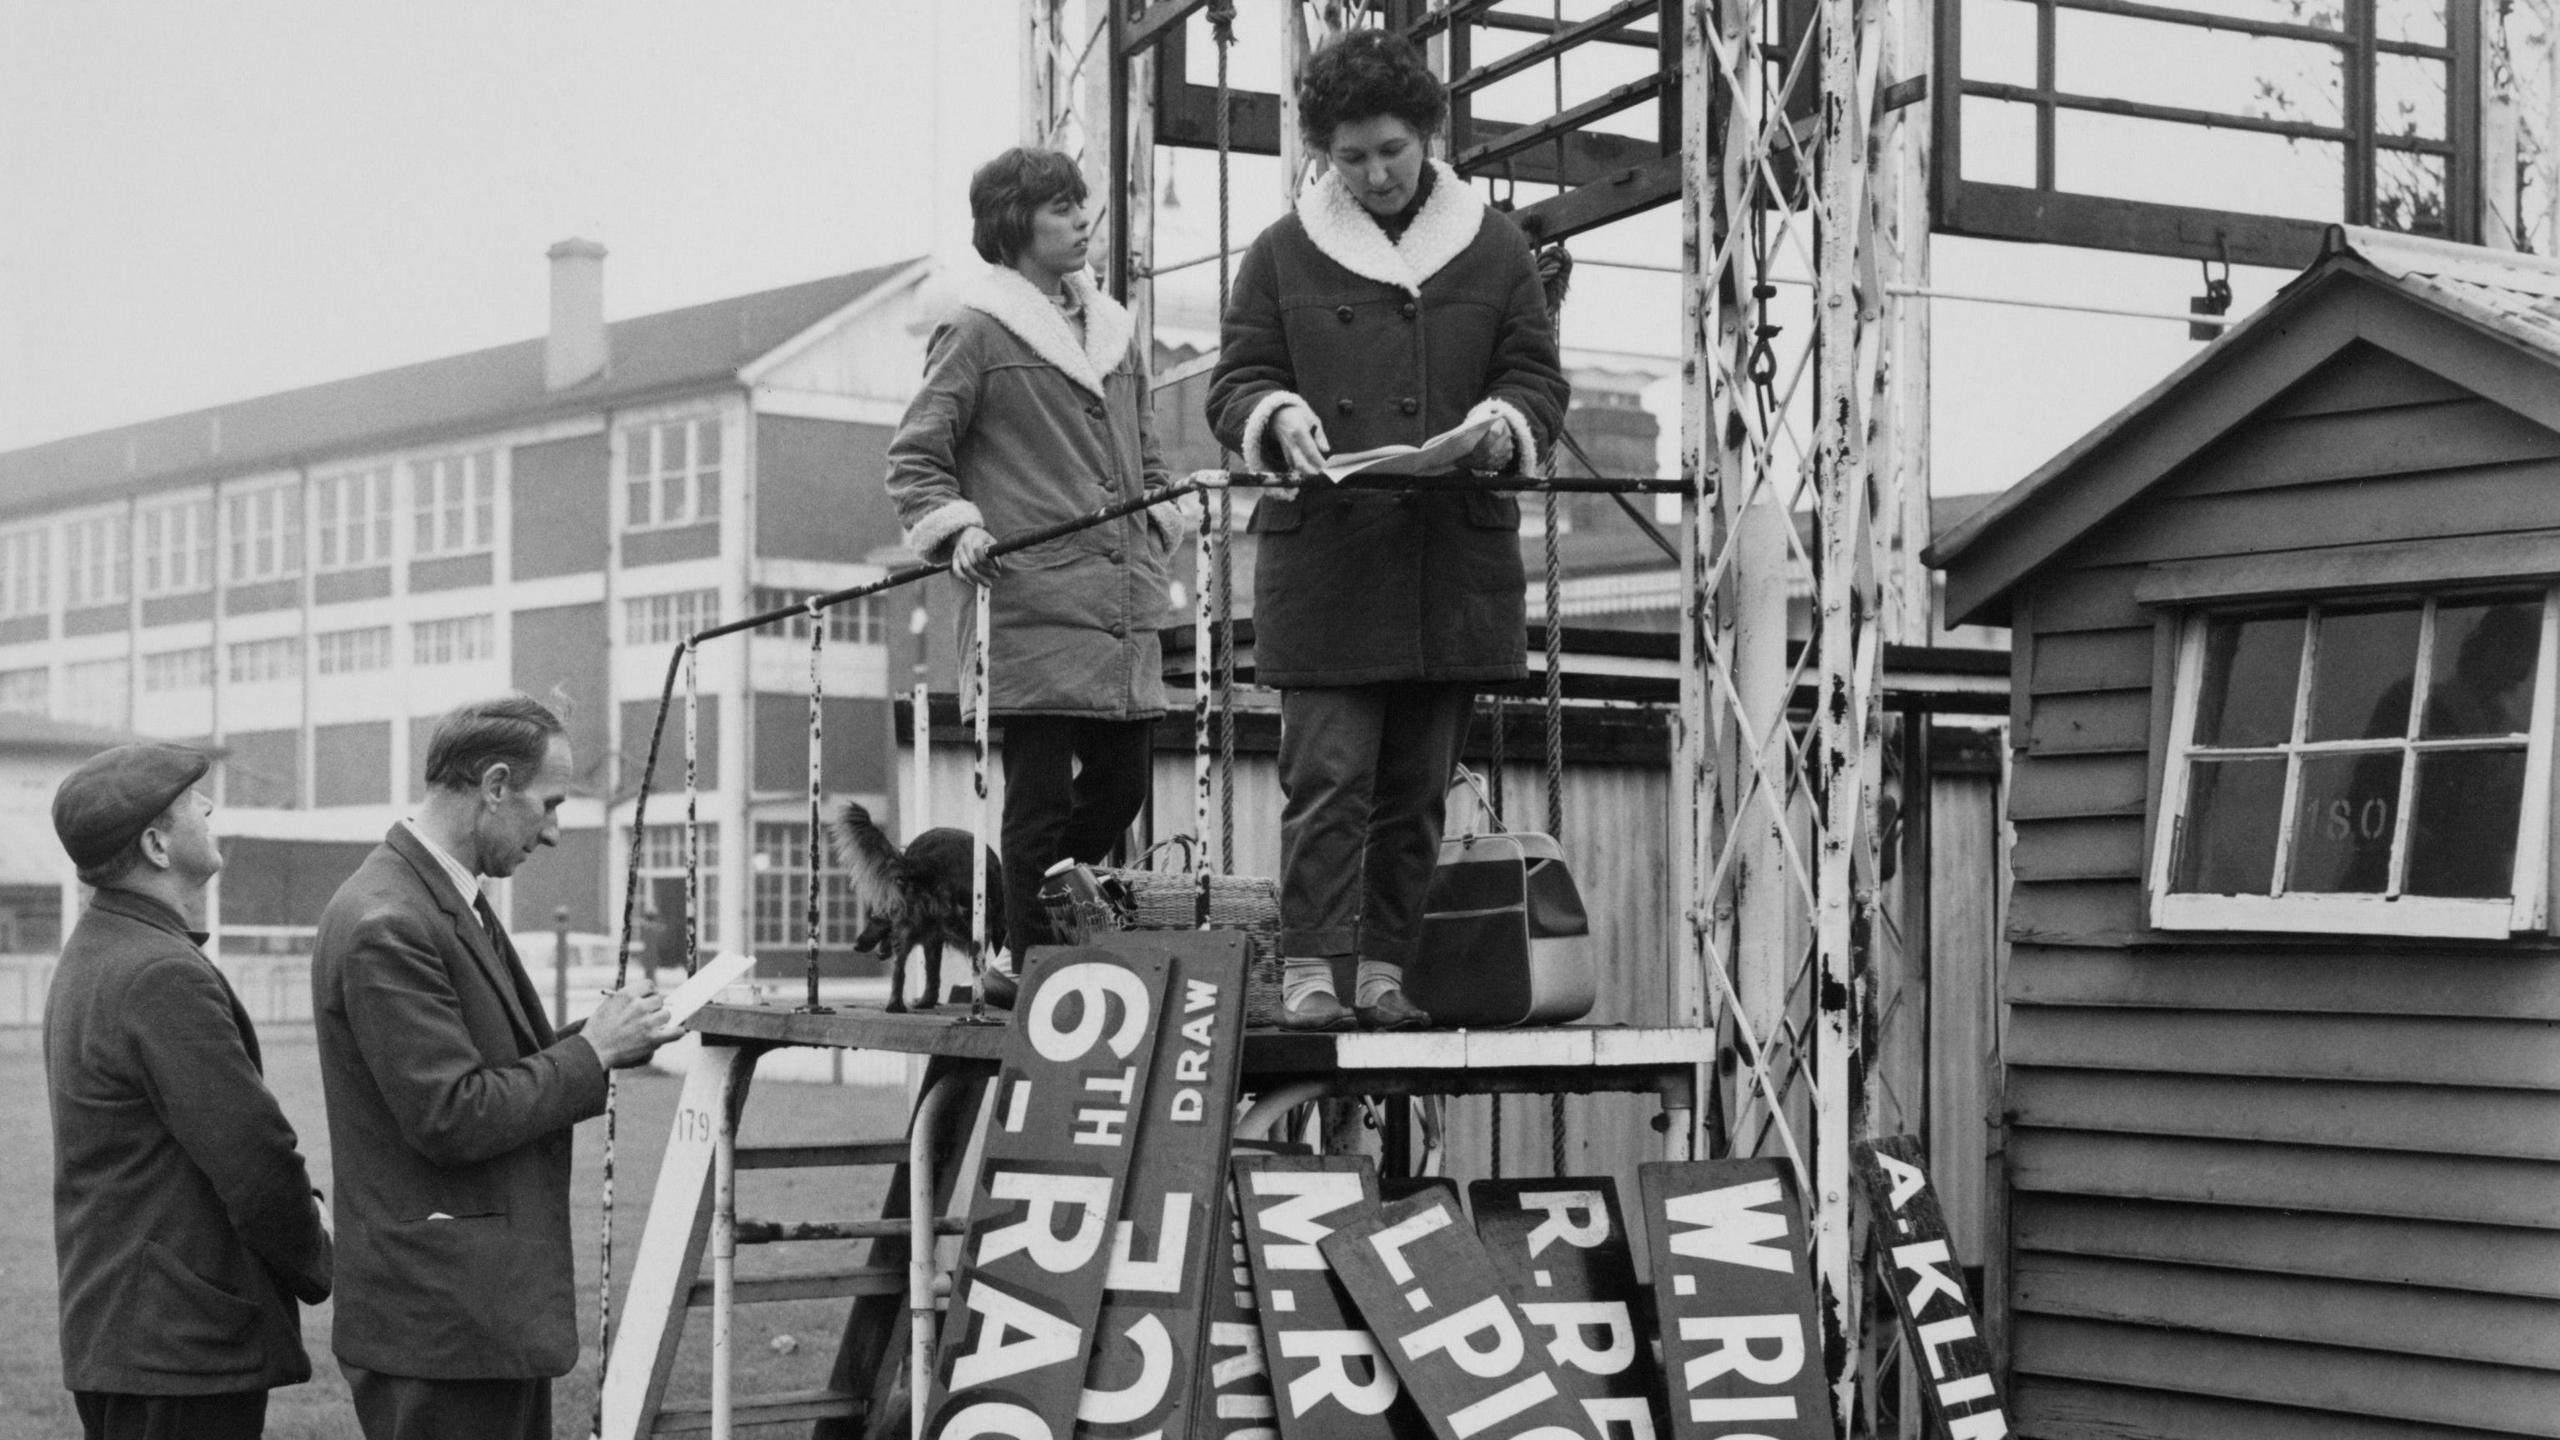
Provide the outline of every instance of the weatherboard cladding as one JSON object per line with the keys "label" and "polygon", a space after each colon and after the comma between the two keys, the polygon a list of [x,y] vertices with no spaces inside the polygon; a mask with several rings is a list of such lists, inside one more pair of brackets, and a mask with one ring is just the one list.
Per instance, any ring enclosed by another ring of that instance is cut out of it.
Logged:
{"label": "weatherboard cladding", "polygon": [[[2560,991],[2560,955],[2539,942],[2502,947],[2313,936],[2156,932],[2145,927],[2143,880],[2172,656],[2161,610],[2134,599],[2148,567],[2230,555],[2290,566],[2325,552],[2348,558],[2394,540],[2560,530],[2560,435],[2443,378],[2437,357],[2349,341],[2258,410],[2021,571],[1998,600],[2016,619],[2012,909],[2007,1073],[2016,1421],[2031,1436],[2206,1435],[2560,1434]],[[2560,355],[2560,322],[2529,305],[2546,340]],[[2541,367],[2501,337],[2510,364]],[[2030,505],[2012,523],[2045,523]]]}
{"label": "weatherboard cladding", "polygon": [[736,382],[740,370],[859,298],[913,263],[900,263],[616,322],[609,326],[610,366],[602,379],[552,392],[543,386],[544,341],[538,338],[68,438],[0,454],[0,516],[127,491],[167,488],[574,415]]}

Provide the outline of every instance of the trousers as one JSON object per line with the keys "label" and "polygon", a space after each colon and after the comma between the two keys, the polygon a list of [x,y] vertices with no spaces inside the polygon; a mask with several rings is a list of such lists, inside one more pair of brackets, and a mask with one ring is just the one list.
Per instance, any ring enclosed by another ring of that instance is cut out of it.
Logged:
{"label": "trousers", "polygon": [[75,1391],[72,1395],[85,1440],[259,1440],[263,1433],[270,1392],[263,1389],[231,1393],[177,1396]]}
{"label": "trousers", "polygon": [[1027,715],[1003,717],[1002,759],[1006,789],[1000,851],[1006,907],[1007,944],[1019,969],[1032,945],[1056,943],[1057,938],[1037,894],[1048,867],[1065,858],[1092,865],[1107,859],[1144,806],[1151,779],[1153,721]]}
{"label": "trousers", "polygon": [[548,1379],[451,1380],[389,1375],[341,1362],[364,1440],[550,1440],[553,1435],[552,1382]]}
{"label": "trousers", "polygon": [[1419,944],[1422,912],[1442,836],[1446,796],[1472,711],[1474,687],[1467,682],[1386,682],[1359,686],[1294,688],[1282,692],[1279,773],[1284,797],[1280,891],[1281,954],[1292,958],[1356,958],[1402,967]]}

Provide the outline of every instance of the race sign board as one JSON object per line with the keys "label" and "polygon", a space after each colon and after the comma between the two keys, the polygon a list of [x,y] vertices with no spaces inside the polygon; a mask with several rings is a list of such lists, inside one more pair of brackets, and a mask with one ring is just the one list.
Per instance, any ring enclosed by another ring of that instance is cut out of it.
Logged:
{"label": "race sign board", "polygon": [[1995,1440],[2010,1433],[1993,1380],[1991,1354],[1977,1324],[1938,1198],[1926,1175],[1918,1138],[1905,1134],[1858,1145],[1852,1155],[1869,1198],[1875,1231],[1889,1263],[1885,1280],[1904,1331],[1907,1353],[1922,1358],[1928,1371],[1921,1385],[1928,1411],[1948,1440]]}
{"label": "race sign board", "polygon": [[1048,953],[1021,990],[1001,1063],[957,1274],[925,1401],[926,1437],[1004,1435],[1019,1440],[1056,1440],[1078,1408],[1112,1254],[1117,1217],[1165,1000],[1169,957],[1159,951],[1074,947]]}
{"label": "race sign board", "polygon": [[1233,1161],[1236,1200],[1242,1215],[1282,1440],[1423,1440],[1430,1432],[1319,1247],[1340,1226],[1375,1213],[1377,1203],[1375,1174],[1364,1157],[1243,1155]]}
{"label": "race sign board", "polygon": [[1477,1234],[1553,1360],[1589,1375],[1596,1408],[1587,1407],[1609,1440],[1645,1440],[1668,1426],[1661,1408],[1663,1390],[1652,1348],[1651,1314],[1643,1298],[1614,1181],[1606,1176],[1537,1180],[1477,1180],[1469,1186]]}
{"label": "race sign board", "polygon": [[1145,946],[1171,952],[1173,961],[1143,1099],[1092,1355],[1074,1434],[1099,1440],[1182,1440],[1193,1433],[1190,1418],[1205,1296],[1221,1257],[1219,1196],[1234,1113],[1245,1010],[1246,937],[1238,931],[1198,931],[1149,934]]}
{"label": "race sign board", "polygon": [[1439,1440],[1579,1440],[1590,1433],[1581,1402],[1598,1395],[1587,1374],[1554,1363],[1543,1346],[1532,1345],[1532,1328],[1456,1204],[1444,1194],[1424,1193],[1386,1206],[1372,1216],[1344,1223],[1319,1245]]}
{"label": "race sign board", "polygon": [[1650,1162],[1639,1167],[1642,1212],[1652,1243],[1655,1303],[1669,1392],[1671,1434],[1679,1440],[1720,1440],[1745,1435],[1777,1440],[1832,1440],[1836,1433],[1825,1375],[1803,1207],[1792,1174],[1776,1159]]}
{"label": "race sign board", "polygon": [[1275,1404],[1240,1212],[1233,1200],[1233,1179],[1219,1188],[1218,1229],[1227,1237],[1228,1249],[1217,1259],[1220,1267],[1212,1277],[1194,1407],[1195,1433],[1219,1440],[1278,1440]]}

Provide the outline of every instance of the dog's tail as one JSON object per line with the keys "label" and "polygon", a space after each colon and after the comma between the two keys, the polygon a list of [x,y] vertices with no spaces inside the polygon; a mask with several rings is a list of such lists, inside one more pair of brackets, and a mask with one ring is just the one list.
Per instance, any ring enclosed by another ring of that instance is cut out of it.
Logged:
{"label": "dog's tail", "polygon": [[879,829],[862,803],[848,799],[836,819],[824,826],[835,861],[848,871],[859,902],[867,914],[896,889],[894,868],[901,855],[900,848]]}

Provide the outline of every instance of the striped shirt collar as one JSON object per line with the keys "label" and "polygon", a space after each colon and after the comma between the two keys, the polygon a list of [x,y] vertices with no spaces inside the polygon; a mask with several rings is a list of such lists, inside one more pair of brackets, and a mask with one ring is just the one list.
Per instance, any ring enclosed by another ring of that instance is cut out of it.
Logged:
{"label": "striped shirt collar", "polygon": [[475,905],[482,897],[479,878],[428,835],[414,819],[404,817],[400,822],[436,861],[466,905]]}

